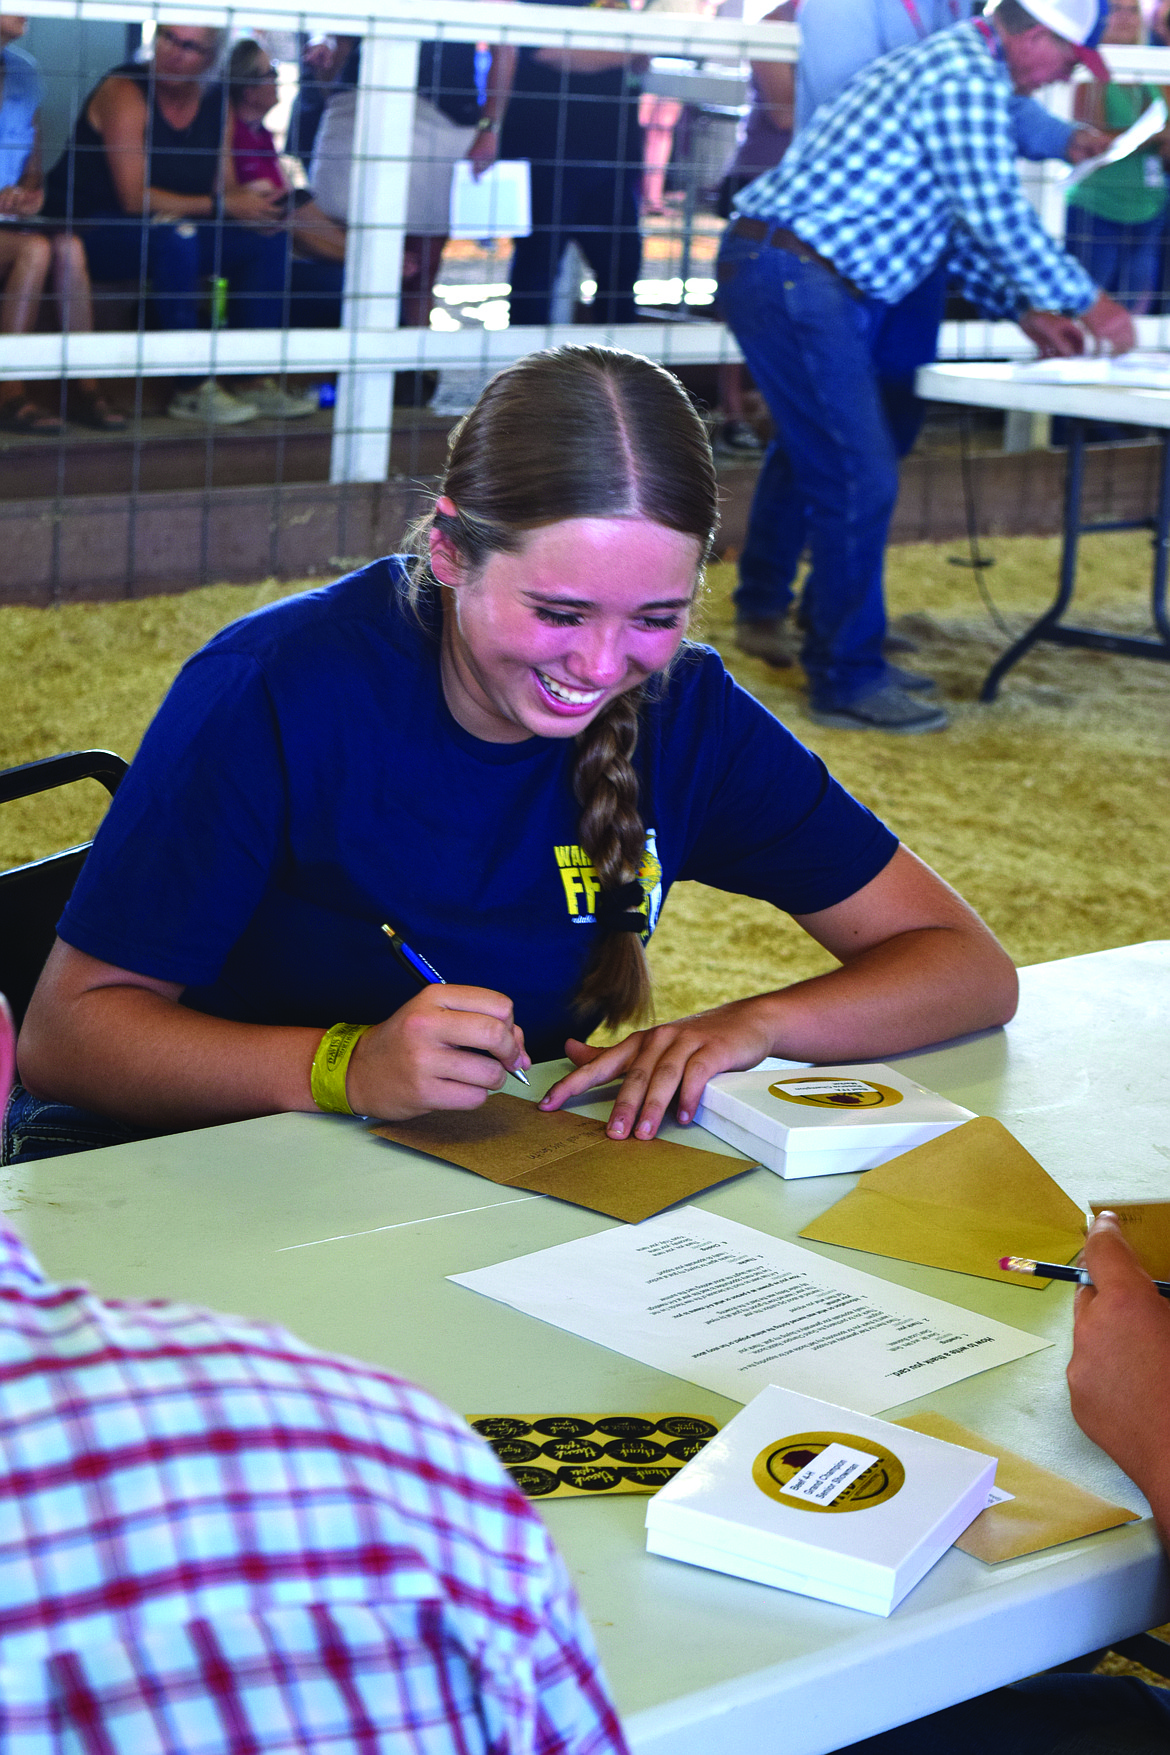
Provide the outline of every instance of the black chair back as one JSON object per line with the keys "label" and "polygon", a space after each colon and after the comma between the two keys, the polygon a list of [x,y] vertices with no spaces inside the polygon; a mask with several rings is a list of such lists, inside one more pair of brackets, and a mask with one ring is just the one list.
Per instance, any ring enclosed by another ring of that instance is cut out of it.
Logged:
{"label": "black chair back", "polygon": [[[39,975],[55,939],[56,925],[83,865],[91,843],[87,842],[0,873],[0,992],[6,993],[16,1024],[20,1026]],[[0,772],[0,805],[88,778],[99,780],[113,796],[129,765],[113,752],[96,750],[69,753],[29,763]]]}

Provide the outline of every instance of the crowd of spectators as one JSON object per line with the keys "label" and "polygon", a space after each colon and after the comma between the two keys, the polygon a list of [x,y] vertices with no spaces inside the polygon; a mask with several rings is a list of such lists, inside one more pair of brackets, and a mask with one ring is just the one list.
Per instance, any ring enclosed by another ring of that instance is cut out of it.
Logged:
{"label": "crowd of spectators", "polygon": [[[42,89],[34,61],[14,45],[25,29],[25,19],[3,15],[3,85],[0,91],[0,270],[4,285],[3,328],[12,333],[32,330],[50,273],[67,330],[93,328],[92,284],[128,286],[144,300],[143,317],[154,328],[185,331],[220,323],[237,328],[335,327],[340,324],[360,42],[345,36],[311,40],[303,52],[298,93],[283,156],[267,123],[278,103],[278,69],[261,41],[245,36],[227,53],[224,31],[196,25],[158,25],[148,53],[111,69],[82,100],[68,143],[45,177],[42,172],[37,121]],[[496,81],[515,67],[515,51],[497,51],[482,102],[474,43],[422,45],[404,249],[402,322],[426,325],[446,232],[452,167],[463,156],[482,169],[497,156]],[[260,416],[288,419],[310,413],[317,403],[270,380],[208,380],[179,386],[167,409],[173,419],[230,426]],[[29,399],[22,383],[8,382],[0,400],[0,426],[40,436],[59,432],[64,422]],[[127,424],[89,380],[73,387],[71,413],[109,431]]]}
{"label": "crowd of spectators", "polygon": [[[37,325],[43,295],[51,288],[63,330],[80,333],[94,327],[92,282],[134,289],[147,326],[180,331],[220,323],[239,328],[334,327],[340,324],[361,45],[354,35],[303,40],[295,101],[282,142],[269,129],[279,99],[278,70],[263,41],[247,36],[228,49],[225,32],[200,26],[160,24],[146,53],[109,71],[83,99],[66,147],[44,176],[39,143],[40,78],[35,63],[18,45],[25,20],[0,14],[0,331],[23,334]],[[516,242],[510,273],[511,322],[547,324],[566,248],[575,243],[597,283],[589,318],[604,323],[633,322],[646,214],[661,213],[679,105],[640,90],[641,58],[591,50],[496,47],[442,41],[421,47],[403,253],[400,324],[426,327],[447,234],[452,168],[462,158],[479,174],[498,157],[526,159],[531,166],[532,232]],[[915,35],[926,13],[930,30],[970,11],[968,4],[909,6],[902,0],[850,0],[838,31],[815,29],[824,0],[782,0],[768,18],[809,24],[801,64],[753,62],[747,104],[712,205],[725,220],[742,189],[781,160],[794,133],[860,66]],[[1144,152],[1095,173],[1069,196],[1068,247],[1098,283],[1138,314],[1161,306],[1167,200],[1161,135]],[[210,381],[180,385],[167,410],[174,418],[223,426],[265,415],[288,419],[312,412],[316,402],[269,379]],[[0,386],[0,428],[33,434],[58,433],[64,414],[107,431],[127,424],[91,380],[74,381],[54,415],[11,379]],[[1117,133],[1157,94],[1151,88],[1124,84],[1077,88],[1078,120]],[[744,417],[745,372],[727,365],[720,372],[718,444],[726,454],[759,452],[758,438]],[[1139,0],[1112,0],[1107,41],[1135,44],[1147,37]],[[1020,148],[1036,158],[1063,149],[1049,131]],[[700,0],[657,0],[668,8],[706,9]],[[1154,40],[1164,37],[1163,7],[1153,22]]]}

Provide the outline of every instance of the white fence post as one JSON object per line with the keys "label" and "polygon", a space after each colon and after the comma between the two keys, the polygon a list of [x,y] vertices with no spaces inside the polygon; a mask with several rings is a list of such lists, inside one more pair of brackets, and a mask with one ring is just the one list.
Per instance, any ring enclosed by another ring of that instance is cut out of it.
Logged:
{"label": "white fence post", "polygon": [[344,288],[343,325],[350,339],[350,365],[338,377],[331,459],[331,481],[383,481],[388,475],[393,407],[394,370],[376,370],[379,351],[376,336],[398,328],[399,298],[419,51],[418,39],[386,37],[374,23],[362,42],[350,185],[349,228]]}

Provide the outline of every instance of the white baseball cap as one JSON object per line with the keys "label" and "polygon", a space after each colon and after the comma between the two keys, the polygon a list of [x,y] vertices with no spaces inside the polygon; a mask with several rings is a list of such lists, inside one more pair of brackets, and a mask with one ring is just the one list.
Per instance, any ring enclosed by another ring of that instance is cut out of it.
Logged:
{"label": "white baseball cap", "polygon": [[1107,66],[1096,49],[1105,27],[1108,11],[1108,0],[1019,0],[1024,8],[1038,23],[1075,46],[1077,60],[1084,64],[1097,82],[1108,83],[1110,76]]}

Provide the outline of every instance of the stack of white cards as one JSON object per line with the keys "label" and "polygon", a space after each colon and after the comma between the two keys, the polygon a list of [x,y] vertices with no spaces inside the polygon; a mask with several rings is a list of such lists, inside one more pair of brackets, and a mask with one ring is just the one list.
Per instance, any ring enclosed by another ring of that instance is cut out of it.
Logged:
{"label": "stack of white cards", "polygon": [[752,1070],[722,1074],[708,1082],[694,1119],[699,1125],[786,1179],[855,1172],[875,1167],[975,1117],[970,1111],[922,1087],[890,1067],[878,1063],[793,1070],[790,1063],[765,1062]]}
{"label": "stack of white cards", "polygon": [[648,1503],[646,1526],[649,1552],[884,1616],[888,1615],[986,1506],[997,1466],[995,1459],[835,1405],[772,1386],[761,1392]]}

